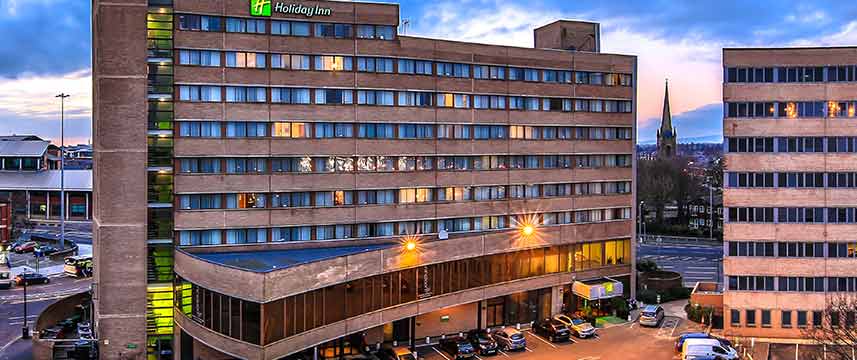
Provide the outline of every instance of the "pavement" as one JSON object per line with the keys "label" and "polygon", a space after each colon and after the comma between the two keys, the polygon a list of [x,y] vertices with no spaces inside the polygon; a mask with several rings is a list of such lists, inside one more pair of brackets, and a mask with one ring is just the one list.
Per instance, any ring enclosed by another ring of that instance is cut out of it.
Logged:
{"label": "pavement", "polygon": [[696,282],[702,281],[713,282],[722,282],[722,262],[723,250],[722,245],[714,246],[703,244],[692,244],[684,245],[669,243],[658,244],[654,243],[638,244],[637,251],[638,261],[646,259],[654,261],[662,270],[674,271],[682,274],[685,286],[690,287],[694,286]]}
{"label": "pavement", "polygon": [[[700,326],[683,318],[685,312],[676,313],[672,310],[683,307],[687,300],[675,301],[674,307],[669,303],[663,304],[667,315],[658,327],[651,328],[639,326],[638,322],[631,322],[598,329],[596,337],[584,339],[572,338],[569,342],[553,343],[529,331],[524,331],[527,342],[526,350],[517,352],[501,352],[492,358],[499,360],[552,360],[557,359],[580,360],[610,360],[614,359],[633,360],[675,360],[681,358],[674,350],[674,342],[678,335],[684,332],[701,330]],[[421,359],[430,360],[452,360],[452,356],[442,351],[437,345],[417,348]],[[479,355],[474,360],[487,360],[486,357]]]}

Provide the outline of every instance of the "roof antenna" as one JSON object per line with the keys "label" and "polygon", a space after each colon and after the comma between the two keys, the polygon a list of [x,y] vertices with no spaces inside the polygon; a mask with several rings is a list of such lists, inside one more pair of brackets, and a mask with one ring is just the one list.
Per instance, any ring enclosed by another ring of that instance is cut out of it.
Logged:
{"label": "roof antenna", "polygon": [[406,18],[407,19],[403,19],[401,24],[402,30],[402,34],[405,35],[407,34],[407,31],[410,24],[410,20]]}

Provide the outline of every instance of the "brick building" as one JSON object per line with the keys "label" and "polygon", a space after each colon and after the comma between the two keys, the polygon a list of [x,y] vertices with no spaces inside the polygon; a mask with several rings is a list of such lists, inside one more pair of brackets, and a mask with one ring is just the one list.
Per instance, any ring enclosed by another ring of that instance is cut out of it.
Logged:
{"label": "brick building", "polygon": [[599,25],[561,20],[534,30],[535,48],[488,45],[398,35],[399,7],[395,4],[309,1],[290,4],[274,1],[255,10],[247,0],[117,0],[93,6],[95,230],[95,325],[103,358],[141,358],[171,351],[180,359],[229,357],[269,360],[300,353],[335,359],[369,344],[397,342],[411,345],[418,339],[475,328],[528,322],[561,311],[576,311],[594,295],[627,296],[634,290],[633,259],[635,97],[636,57],[600,53]]}
{"label": "brick building", "polygon": [[723,49],[724,83],[723,87],[725,172],[723,199],[725,215],[724,299],[726,332],[731,335],[778,338],[801,338],[803,329],[821,326],[854,326],[853,314],[835,314],[831,319],[839,324],[830,323],[823,313],[827,302],[845,292],[854,291],[857,272],[854,267],[857,194],[855,179],[857,167],[857,129],[854,125],[857,102],[857,47],[833,47],[829,48],[765,48]]}

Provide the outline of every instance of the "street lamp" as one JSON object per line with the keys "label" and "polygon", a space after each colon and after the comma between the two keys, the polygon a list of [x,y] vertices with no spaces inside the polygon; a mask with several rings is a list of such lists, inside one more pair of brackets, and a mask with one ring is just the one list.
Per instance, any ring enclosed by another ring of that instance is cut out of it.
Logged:
{"label": "street lamp", "polygon": [[639,220],[639,238],[642,242],[644,234],[645,230],[644,225],[645,218],[644,213],[644,201],[640,201],[639,206],[638,214]]}
{"label": "street lamp", "polygon": [[24,309],[23,320],[22,335],[22,339],[30,339],[30,331],[28,325],[28,321],[27,298],[27,279],[22,277],[24,288],[23,294],[24,298],[24,303],[23,301]]}
{"label": "street lamp", "polygon": [[[61,194],[60,205],[61,210],[60,219],[60,239],[59,250],[65,250],[65,222],[66,210],[64,186],[64,155],[65,151],[64,146],[64,100],[71,96],[65,93],[61,93],[55,96],[56,98],[60,98],[61,102],[61,138],[60,153],[61,161],[60,165],[61,177],[60,196]],[[51,212],[49,208],[47,212]]]}

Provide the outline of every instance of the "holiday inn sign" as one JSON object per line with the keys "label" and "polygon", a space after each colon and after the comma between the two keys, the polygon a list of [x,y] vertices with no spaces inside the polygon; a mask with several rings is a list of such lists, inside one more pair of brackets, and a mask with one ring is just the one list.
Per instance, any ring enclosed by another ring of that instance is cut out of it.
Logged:
{"label": "holiday inn sign", "polygon": [[317,5],[315,6],[307,6],[299,4],[287,4],[283,2],[277,2],[272,4],[272,0],[250,0],[250,12],[252,16],[270,17],[273,12],[285,14],[290,14],[303,15],[307,17],[320,16],[330,16],[333,11],[329,8],[324,8]]}

